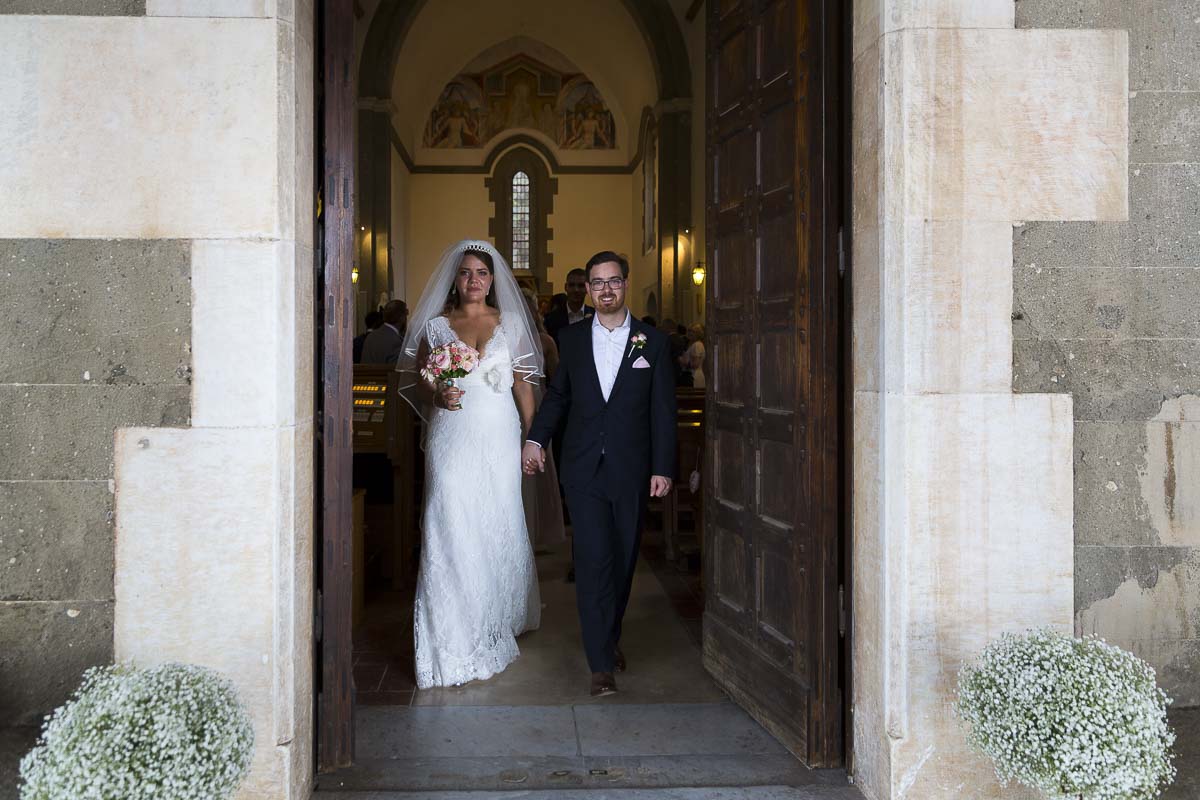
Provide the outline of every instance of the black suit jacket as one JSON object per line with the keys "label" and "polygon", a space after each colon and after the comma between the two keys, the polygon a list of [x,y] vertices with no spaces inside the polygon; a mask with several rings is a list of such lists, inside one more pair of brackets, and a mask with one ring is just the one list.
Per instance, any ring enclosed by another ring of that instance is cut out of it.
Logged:
{"label": "black suit jacket", "polygon": [[[558,466],[561,482],[568,488],[588,483],[596,476],[601,457],[618,467],[613,474],[621,488],[648,492],[650,475],[676,477],[676,405],[674,371],[667,336],[631,317],[630,337],[608,402],[604,400],[592,350],[592,323],[567,326],[560,331],[560,365],[537,412],[528,438],[545,448],[565,416],[562,462]],[[634,337],[639,333],[647,337],[644,347],[632,348]],[[649,368],[632,368],[640,357],[649,362]]]}
{"label": "black suit jacket", "polygon": [[[556,345],[561,346],[559,339],[559,333],[570,325],[568,312],[565,306],[552,311],[544,317],[544,322],[547,332],[555,341]],[[584,321],[590,321],[594,315],[595,311],[594,308],[585,304],[583,308],[585,316]]]}

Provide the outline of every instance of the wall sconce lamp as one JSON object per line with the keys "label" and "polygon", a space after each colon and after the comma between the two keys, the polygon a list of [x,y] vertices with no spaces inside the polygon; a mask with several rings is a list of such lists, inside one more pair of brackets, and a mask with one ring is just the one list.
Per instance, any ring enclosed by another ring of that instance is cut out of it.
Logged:
{"label": "wall sconce lamp", "polygon": [[351,272],[351,276],[352,284],[357,284],[359,280],[359,270],[357,266],[353,266]]}
{"label": "wall sconce lamp", "polygon": [[693,268],[692,267],[691,275],[694,285],[699,286],[703,285],[706,275],[706,270],[703,262],[697,262]]}

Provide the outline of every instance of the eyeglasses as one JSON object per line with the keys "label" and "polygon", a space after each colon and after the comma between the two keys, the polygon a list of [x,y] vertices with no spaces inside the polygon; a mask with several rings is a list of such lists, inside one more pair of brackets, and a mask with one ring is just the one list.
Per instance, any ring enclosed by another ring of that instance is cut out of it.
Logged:
{"label": "eyeglasses", "polygon": [[613,290],[621,288],[625,282],[625,277],[615,277],[607,279],[592,279],[589,283],[590,288],[594,293],[602,290],[606,287]]}

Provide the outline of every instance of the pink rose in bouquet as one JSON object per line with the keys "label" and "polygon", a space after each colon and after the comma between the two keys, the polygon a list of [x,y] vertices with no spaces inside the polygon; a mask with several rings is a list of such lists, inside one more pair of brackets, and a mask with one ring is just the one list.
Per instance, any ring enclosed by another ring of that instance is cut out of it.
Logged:
{"label": "pink rose in bouquet", "polygon": [[461,342],[456,341],[436,348],[431,351],[421,372],[421,376],[430,383],[453,385],[453,380],[465,377],[478,366],[478,355],[475,350]]}

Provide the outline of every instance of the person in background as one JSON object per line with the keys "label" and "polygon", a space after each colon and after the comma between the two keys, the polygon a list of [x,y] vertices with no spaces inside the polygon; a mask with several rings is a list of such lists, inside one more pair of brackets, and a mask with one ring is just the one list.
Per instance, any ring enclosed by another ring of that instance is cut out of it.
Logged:
{"label": "person in background", "polygon": [[651,315],[646,315],[641,318],[641,320],[643,323],[653,328],[657,328],[658,327],[656,319]]}
{"label": "person in background", "polygon": [[383,307],[383,324],[366,336],[363,346],[361,364],[386,364],[395,365],[401,353],[407,326],[408,308],[403,300],[391,300]]}
{"label": "person in background", "polygon": [[675,368],[676,386],[691,386],[692,375],[685,369],[681,360],[688,347],[687,337],[679,333],[677,324],[673,319],[667,318],[662,321],[660,330],[669,337],[671,361]]}
{"label": "person in background", "polygon": [[683,367],[691,373],[692,379],[691,385],[695,388],[705,388],[704,362],[705,358],[704,333],[704,327],[699,323],[695,323],[688,329],[687,338],[689,345],[680,362]]}
{"label": "person in background", "polygon": [[383,324],[383,314],[379,311],[375,310],[367,313],[365,320],[365,332],[355,337],[353,341],[353,364],[361,363],[363,346],[368,335],[373,331]]}
{"label": "person in background", "polygon": [[[546,471],[522,483],[522,490],[527,527],[531,543],[536,553],[554,545],[564,542],[566,537],[562,496],[554,456],[547,458]],[[559,356],[556,344],[546,331],[538,310],[536,297],[528,290],[522,290],[531,314],[537,326],[543,354],[545,376],[541,384],[534,387],[535,406],[541,402],[544,386],[548,385],[559,366]]]}
{"label": "person in background", "polygon": [[544,321],[547,333],[558,343],[560,331],[569,325],[591,318],[595,313],[593,308],[584,304],[587,292],[586,274],[583,269],[573,269],[567,274],[565,286],[566,292],[566,307],[552,309]]}

